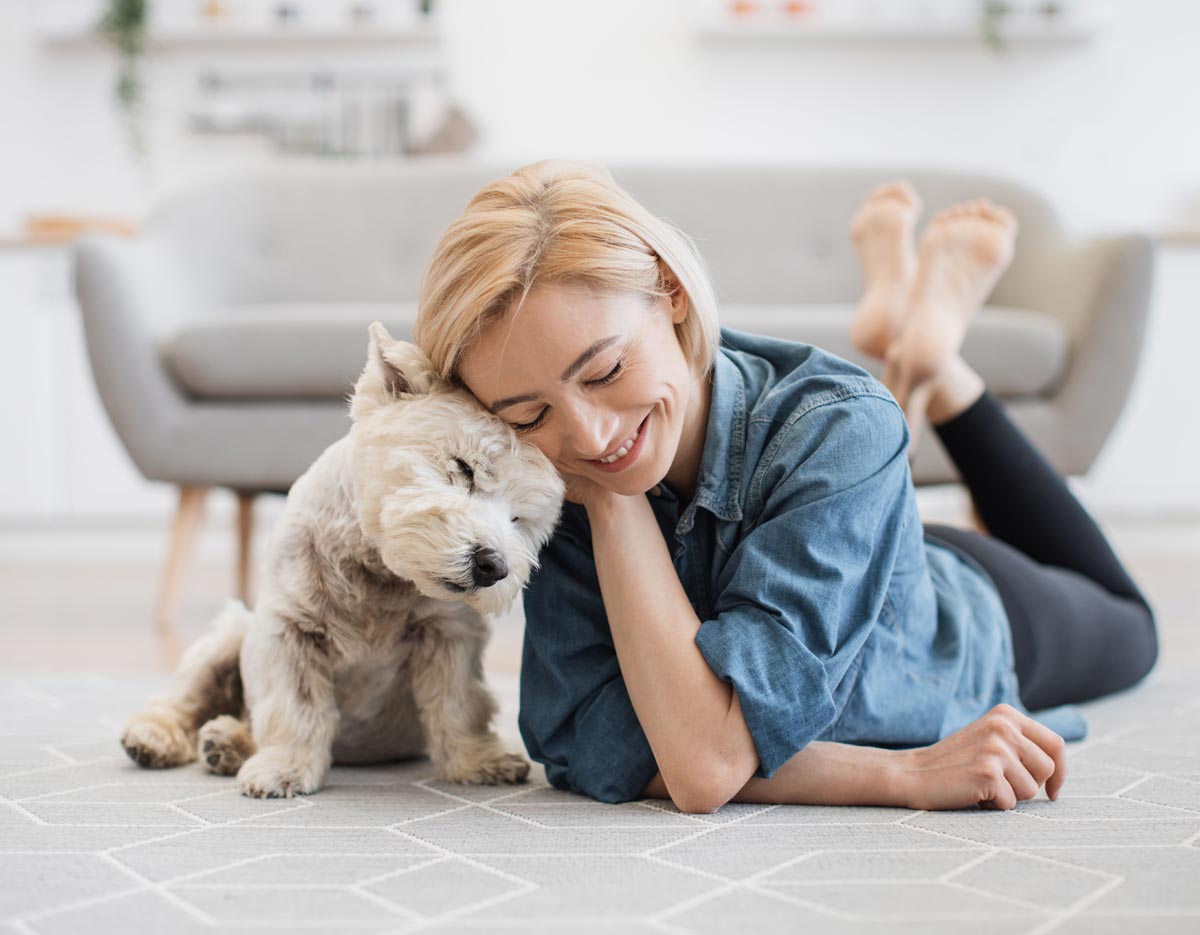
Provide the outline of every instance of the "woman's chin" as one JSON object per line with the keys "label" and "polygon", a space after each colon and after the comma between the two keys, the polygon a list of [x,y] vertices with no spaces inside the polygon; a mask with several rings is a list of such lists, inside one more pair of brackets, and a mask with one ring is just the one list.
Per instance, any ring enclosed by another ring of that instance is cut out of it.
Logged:
{"label": "woman's chin", "polygon": [[656,474],[645,465],[638,465],[623,473],[612,475],[603,475],[593,478],[597,484],[614,493],[626,496],[633,496],[646,493],[654,487],[660,475]]}

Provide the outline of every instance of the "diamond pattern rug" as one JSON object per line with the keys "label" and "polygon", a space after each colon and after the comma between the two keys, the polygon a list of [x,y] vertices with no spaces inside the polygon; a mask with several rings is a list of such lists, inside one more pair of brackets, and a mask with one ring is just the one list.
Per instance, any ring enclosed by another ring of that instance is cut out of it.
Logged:
{"label": "diamond pattern rug", "polygon": [[[1192,674],[1158,672],[1129,693],[1086,706],[1092,736],[1069,750],[1070,775],[1060,801],[1032,800],[1007,813],[976,810],[934,813],[895,809],[730,805],[708,816],[688,816],[659,801],[608,806],[549,788],[536,766],[533,782],[517,787],[466,787],[435,782],[425,761],[372,768],[334,768],[326,789],[306,799],[258,801],[239,796],[231,780],[210,776],[197,765],[159,773],[137,769],[115,741],[125,717],[163,684],[162,680],[72,676],[0,679],[0,933],[453,932],[659,933],[776,932],[1050,933],[1200,932],[1200,685]],[[491,679],[502,700],[502,731],[515,749],[515,678]]]}

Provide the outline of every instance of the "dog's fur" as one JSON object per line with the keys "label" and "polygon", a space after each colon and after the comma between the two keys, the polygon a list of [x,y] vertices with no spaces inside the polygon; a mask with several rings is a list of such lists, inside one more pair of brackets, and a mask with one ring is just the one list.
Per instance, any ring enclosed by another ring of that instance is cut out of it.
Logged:
{"label": "dog's fur", "polygon": [[502,612],[518,597],[558,519],[564,487],[551,463],[469,395],[436,377],[427,359],[411,344],[393,340],[377,322],[371,326],[368,361],[351,397],[352,430],[328,448],[293,486],[271,540],[259,598],[253,611],[233,601],[183,657],[172,691],[153,700],[127,723],[120,742],[139,766],[168,768],[192,761],[199,752],[212,772],[237,776],[242,793],[262,798],[316,792],[332,763],[383,762],[428,753],[439,777],[456,782],[522,782],[529,773],[524,757],[504,751],[490,725],[498,706],[483,682],[482,655],[490,630],[482,614]]}

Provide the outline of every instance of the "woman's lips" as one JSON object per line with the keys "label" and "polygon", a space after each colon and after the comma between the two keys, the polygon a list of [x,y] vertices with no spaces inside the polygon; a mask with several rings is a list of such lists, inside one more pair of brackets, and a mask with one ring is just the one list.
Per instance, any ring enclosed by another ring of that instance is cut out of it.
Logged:
{"label": "woman's lips", "polygon": [[648,427],[649,413],[638,427],[636,440],[630,450],[622,457],[610,463],[598,460],[591,460],[587,462],[597,470],[607,473],[617,473],[632,465],[637,459],[643,446]]}

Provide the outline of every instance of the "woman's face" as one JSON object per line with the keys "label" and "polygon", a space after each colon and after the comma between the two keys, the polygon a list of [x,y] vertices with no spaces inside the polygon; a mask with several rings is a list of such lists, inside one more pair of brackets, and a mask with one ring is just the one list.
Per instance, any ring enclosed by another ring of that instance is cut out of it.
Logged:
{"label": "woman's face", "polygon": [[[551,459],[561,473],[583,477],[615,493],[631,495],[644,493],[665,478],[677,481],[685,490],[694,482],[706,413],[697,413],[696,384],[673,329],[687,314],[686,299],[680,289],[674,298],[647,299],[637,293],[599,293],[579,284],[536,285],[517,314],[511,312],[488,326],[460,360],[460,376],[473,395]],[[700,446],[682,444],[701,426]]]}

